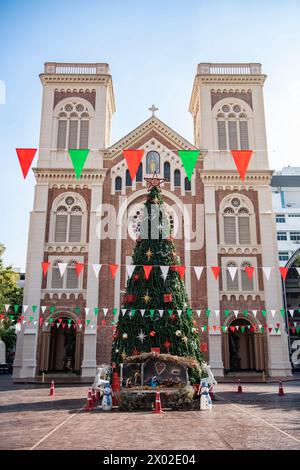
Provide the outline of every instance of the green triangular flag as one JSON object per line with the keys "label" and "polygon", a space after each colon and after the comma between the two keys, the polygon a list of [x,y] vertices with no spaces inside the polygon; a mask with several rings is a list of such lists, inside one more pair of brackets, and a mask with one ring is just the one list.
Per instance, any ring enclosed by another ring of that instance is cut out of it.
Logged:
{"label": "green triangular flag", "polygon": [[15,313],[18,313],[19,305],[14,305],[14,309]]}
{"label": "green triangular flag", "polygon": [[262,314],[265,318],[267,314],[267,311],[266,310],[262,310]]}
{"label": "green triangular flag", "polygon": [[32,309],[33,313],[35,313],[37,308],[37,306],[36,305],[32,305]]}
{"label": "green triangular flag", "polygon": [[244,315],[247,316],[248,316],[248,310],[244,310]]}
{"label": "green triangular flag", "polygon": [[90,319],[88,319],[87,321],[86,319],[86,324],[89,325],[90,323]]}
{"label": "green triangular flag", "polygon": [[99,311],[99,309],[100,308],[96,307],[94,309],[94,314],[95,316],[98,315]]}
{"label": "green triangular flag", "polygon": [[280,311],[282,317],[285,317],[285,311],[286,310],[282,309]]}
{"label": "green triangular flag", "polygon": [[173,314],[173,310],[169,309],[168,312],[170,316]]}
{"label": "green triangular flag", "polygon": [[34,318],[33,316],[30,316],[30,322],[32,322]]}
{"label": "green triangular flag", "polygon": [[191,317],[192,313],[192,309],[187,309],[187,312],[186,312],[189,317]]}
{"label": "green triangular flag", "polygon": [[155,309],[150,309],[150,316],[153,317],[155,312]]}
{"label": "green triangular flag", "polygon": [[52,324],[53,320],[53,318],[51,316],[49,319],[50,324]]}
{"label": "green triangular flag", "polygon": [[297,335],[298,334],[300,333],[300,328],[298,328],[300,327],[296,328]]}
{"label": "green triangular flag", "polygon": [[75,312],[78,316],[80,313],[80,307],[75,307]]}
{"label": "green triangular flag", "polygon": [[229,316],[230,310],[225,310],[224,313],[227,318],[228,314]]}
{"label": "green triangular flag", "polygon": [[[135,311],[137,310],[133,309],[131,311],[131,317],[133,317],[135,315]],[[115,309],[114,308],[114,310],[115,310]]]}
{"label": "green triangular flag", "polygon": [[76,176],[77,179],[80,179],[81,174],[88,155],[89,153],[89,149],[69,149],[69,153],[74,169]]}
{"label": "green triangular flag", "polygon": [[245,326],[241,326],[241,330],[243,334],[245,330]]}
{"label": "green triangular flag", "polygon": [[70,319],[68,319],[68,323],[70,324],[72,320]]}
{"label": "green triangular flag", "polygon": [[14,320],[14,316],[12,315],[9,316],[11,320]]}
{"label": "green triangular flag", "polygon": [[206,332],[207,327],[205,324],[203,327],[204,332],[205,330]]}
{"label": "green triangular flag", "polygon": [[207,317],[209,317],[211,312],[211,310],[210,309],[206,309],[206,313]]}
{"label": "green triangular flag", "polygon": [[225,332],[226,332],[226,326],[222,326],[222,331]]}
{"label": "green triangular flag", "polygon": [[118,309],[117,308],[113,308],[113,315],[116,315],[118,313]]}
{"label": "green triangular flag", "polygon": [[194,170],[198,156],[199,156],[200,152],[199,150],[178,150],[178,154],[181,159],[184,168],[189,181],[191,181],[192,174]]}
{"label": "green triangular flag", "polygon": [[53,307],[50,307],[50,312],[53,314],[55,310],[55,306],[51,306]]}

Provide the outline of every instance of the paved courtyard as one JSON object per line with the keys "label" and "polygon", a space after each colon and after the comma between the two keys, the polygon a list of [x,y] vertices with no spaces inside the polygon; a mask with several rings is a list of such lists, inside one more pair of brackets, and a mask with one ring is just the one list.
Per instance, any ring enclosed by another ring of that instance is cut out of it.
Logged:
{"label": "paved courtyard", "polygon": [[91,413],[83,411],[87,386],[57,387],[53,398],[49,396],[49,388],[33,385],[13,385],[10,376],[0,376],[0,449],[87,449],[110,450],[135,450],[139,449],[156,450],[188,450],[217,449],[221,450],[244,449],[286,449],[291,450],[300,449],[300,381],[289,382],[284,384],[286,396],[278,397],[278,384],[243,384],[243,394],[236,394],[236,384],[219,384],[216,390],[217,400],[214,404],[212,412],[195,411],[183,412],[167,412],[162,415],[154,415],[148,412],[127,413],[115,411],[106,414],[97,409]]}

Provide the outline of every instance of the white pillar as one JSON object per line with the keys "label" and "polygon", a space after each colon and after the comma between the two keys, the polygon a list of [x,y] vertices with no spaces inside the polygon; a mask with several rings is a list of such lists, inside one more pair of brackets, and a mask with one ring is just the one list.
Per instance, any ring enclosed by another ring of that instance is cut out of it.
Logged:
{"label": "white pillar", "polygon": [[212,326],[215,325],[220,326],[220,315],[215,319],[214,311],[215,309],[220,310],[219,293],[219,282],[216,281],[210,268],[212,266],[218,266],[218,258],[217,227],[217,217],[215,205],[215,189],[214,185],[210,185],[204,184],[204,191],[205,213],[206,252],[207,278],[207,307],[211,309],[211,314],[208,318],[208,325],[210,326],[210,330],[208,334],[209,340],[209,363],[214,374],[219,377],[224,375],[222,356],[222,338],[220,330],[218,328],[214,332]]}
{"label": "white pillar", "polygon": [[[264,284],[265,304],[268,314],[267,319],[267,323],[280,324],[280,333],[267,333],[268,349],[268,373],[272,376],[291,376],[291,366],[289,358],[288,342],[284,318],[280,315],[280,311],[283,307],[282,289],[281,282],[281,275],[279,271],[278,252],[276,234],[276,227],[272,208],[271,189],[268,185],[258,187],[259,215],[261,235],[262,266],[270,267],[274,267],[269,281],[264,279]],[[277,310],[274,318],[269,314],[271,309]]]}
{"label": "white pillar", "polygon": [[[35,185],[35,189],[34,210],[31,212],[30,219],[29,233],[27,251],[26,274],[23,304],[30,306],[24,316],[24,320],[28,321],[31,315],[34,320],[29,324],[22,324],[22,329],[17,335],[16,353],[13,368],[13,378],[27,378],[36,376],[36,356],[37,340],[39,324],[39,318],[42,276],[42,268],[41,264],[43,260],[48,197],[48,183]],[[32,313],[32,304],[37,306],[36,312]],[[35,326],[33,322],[37,322]]]}

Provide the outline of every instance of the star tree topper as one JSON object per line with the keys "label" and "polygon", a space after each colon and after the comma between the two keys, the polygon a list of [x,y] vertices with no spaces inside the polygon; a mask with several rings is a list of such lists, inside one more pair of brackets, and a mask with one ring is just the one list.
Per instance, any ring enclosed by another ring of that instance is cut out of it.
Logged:
{"label": "star tree topper", "polygon": [[168,180],[165,178],[158,178],[157,173],[155,170],[151,178],[144,178],[144,179],[147,183],[147,190],[150,191],[152,187],[157,187],[159,191],[161,191],[160,186],[163,183]]}

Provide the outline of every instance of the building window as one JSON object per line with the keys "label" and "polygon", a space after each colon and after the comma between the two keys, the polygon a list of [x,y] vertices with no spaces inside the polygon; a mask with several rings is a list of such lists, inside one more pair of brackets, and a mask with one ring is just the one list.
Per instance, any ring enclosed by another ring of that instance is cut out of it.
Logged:
{"label": "building window", "polygon": [[81,103],[75,104],[67,103],[60,111],[58,117],[57,140],[57,149],[61,150],[65,150],[67,145],[67,149],[83,149],[88,148],[89,140],[89,122],[90,116],[87,108],[84,107]]}
{"label": "building window", "polygon": [[288,217],[295,218],[296,217],[300,217],[300,214],[288,214]]}
{"label": "building window", "polygon": [[300,232],[296,231],[291,231],[290,234],[290,240],[296,242],[300,242]]}
{"label": "building window", "polygon": [[131,187],[132,185],[132,181],[128,168],[126,171],[126,187]]}
{"label": "building window", "polygon": [[238,291],[239,289],[238,272],[236,272],[235,277],[234,276],[233,280],[228,269],[229,268],[236,268],[237,266],[238,265],[234,262],[228,262],[226,266],[226,279],[227,291]]}
{"label": "building window", "polygon": [[122,189],[122,178],[119,176],[115,178],[115,191],[121,191]]}
{"label": "building window", "polygon": [[64,262],[60,260],[56,260],[53,264],[52,270],[51,289],[79,289],[79,279],[78,279],[75,267],[76,267],[76,260],[71,260],[68,264],[66,270],[63,276],[61,276],[60,271],[57,264]]}
{"label": "building window", "polygon": [[155,172],[158,173],[160,172],[160,156],[158,152],[154,151],[150,151],[147,153],[146,160],[146,172],[147,174],[151,174]]}
{"label": "building window", "polygon": [[141,162],[138,169],[138,170],[136,174],[136,182],[142,182],[143,178],[143,167]]}
{"label": "building window", "polygon": [[289,256],[288,252],[279,252],[279,261],[287,261],[289,260]]}
{"label": "building window", "polygon": [[241,265],[241,283],[242,291],[253,291],[254,287],[253,282],[253,276],[251,280],[248,275],[248,274],[245,269],[247,267],[251,267],[251,264],[248,262],[243,262]]}
{"label": "building window", "polygon": [[76,261],[73,260],[68,263],[66,277],[66,288],[69,289],[78,289],[78,282],[79,280],[76,271],[75,267],[76,265]]}
{"label": "building window", "polygon": [[58,206],[54,212],[54,242],[61,243],[78,243],[82,242],[82,238],[83,212],[81,205],[76,201],[74,197],[68,196],[60,201]]}
{"label": "building window", "polygon": [[170,181],[170,164],[169,162],[165,162],[164,165],[164,178],[168,181]]}
{"label": "building window", "polygon": [[244,109],[242,110],[241,106],[237,104],[230,105],[225,103],[219,111],[216,117],[217,123],[218,146],[219,150],[228,150],[228,148],[234,150],[243,149],[249,149],[248,117]]}
{"label": "building window", "polygon": [[185,177],[184,185],[185,189],[185,191],[191,191],[191,182],[187,179],[189,178]]}
{"label": "building window", "polygon": [[56,289],[62,289],[63,287],[63,279],[61,275],[60,276],[60,271],[58,267],[58,264],[63,262],[60,260],[58,260],[53,263],[52,272],[51,288]]}
{"label": "building window", "polygon": [[251,243],[250,230],[250,216],[248,208],[244,206],[242,201],[239,198],[235,197],[230,201],[230,205],[223,210],[224,241],[226,245],[235,245],[237,244],[246,245]]}
{"label": "building window", "polygon": [[286,241],[287,239],[287,232],[277,232],[277,240],[280,241]]}
{"label": "building window", "polygon": [[180,187],[181,185],[181,175],[180,170],[176,169],[174,172],[174,186],[176,187]]}
{"label": "building window", "polygon": [[277,214],[276,217],[276,223],[285,223],[285,215],[283,214]]}

